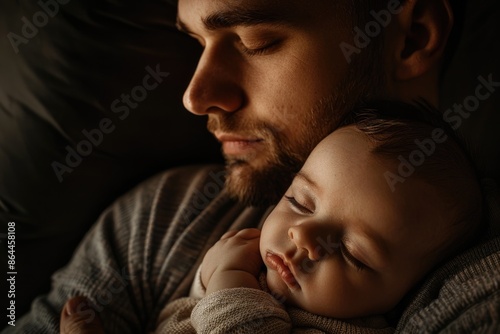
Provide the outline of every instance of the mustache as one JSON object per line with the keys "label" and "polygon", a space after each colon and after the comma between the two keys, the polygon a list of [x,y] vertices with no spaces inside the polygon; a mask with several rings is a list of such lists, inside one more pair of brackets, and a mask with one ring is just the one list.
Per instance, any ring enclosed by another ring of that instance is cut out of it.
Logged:
{"label": "mustache", "polygon": [[231,113],[227,114],[208,114],[207,129],[212,133],[219,131],[229,133],[236,133],[240,135],[259,138],[268,144],[270,158],[275,164],[274,168],[281,168],[282,172],[290,171],[294,173],[297,173],[308,154],[302,154],[296,151],[284,138],[280,127],[264,121],[245,118],[237,113]]}
{"label": "mustache", "polygon": [[262,139],[277,138],[277,132],[272,124],[263,121],[246,119],[240,116],[234,114],[220,115],[210,114],[208,117],[207,128],[209,132],[214,133],[218,131],[228,133],[237,133],[241,135],[245,135],[257,137]]}

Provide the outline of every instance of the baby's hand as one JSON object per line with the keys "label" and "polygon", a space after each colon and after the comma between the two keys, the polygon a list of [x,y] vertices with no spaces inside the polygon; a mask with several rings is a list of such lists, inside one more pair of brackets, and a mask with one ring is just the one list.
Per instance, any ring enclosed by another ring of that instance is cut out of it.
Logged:
{"label": "baby's hand", "polygon": [[223,235],[219,241],[207,252],[202,262],[201,275],[202,282],[208,293],[227,288],[238,287],[246,287],[259,289],[257,277],[261,269],[263,263],[260,255],[259,248],[260,230],[256,229],[246,229],[239,231],[230,231]]}

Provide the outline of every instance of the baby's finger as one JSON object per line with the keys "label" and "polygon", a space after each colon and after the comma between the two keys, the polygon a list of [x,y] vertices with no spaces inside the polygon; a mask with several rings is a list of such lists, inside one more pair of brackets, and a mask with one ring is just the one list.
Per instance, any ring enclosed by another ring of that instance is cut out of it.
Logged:
{"label": "baby's finger", "polygon": [[228,239],[229,238],[235,235],[240,231],[237,230],[231,230],[227,232],[221,236],[220,240]]}
{"label": "baby's finger", "polygon": [[243,239],[251,240],[249,239],[254,239],[260,237],[260,235],[261,231],[258,229],[252,228],[248,228],[240,231],[235,235]]}

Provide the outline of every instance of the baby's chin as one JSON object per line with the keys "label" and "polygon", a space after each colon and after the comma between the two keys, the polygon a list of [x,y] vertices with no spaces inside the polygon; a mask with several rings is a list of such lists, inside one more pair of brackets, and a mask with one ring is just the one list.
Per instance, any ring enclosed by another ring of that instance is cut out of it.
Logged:
{"label": "baby's chin", "polygon": [[316,303],[309,303],[304,300],[305,296],[300,294],[302,290],[298,289],[299,290],[290,289],[280,278],[266,272],[265,277],[265,285],[261,284],[266,292],[270,293],[280,304],[298,308],[314,314],[320,316],[342,320],[348,320],[349,323],[356,324],[360,326],[372,328],[371,326],[387,326],[387,325],[384,315],[390,312],[381,312],[384,307],[381,305],[377,312],[362,311],[356,308],[356,307],[348,311],[348,307],[332,307],[316,309],[317,305]]}
{"label": "baby's chin", "polygon": [[284,282],[280,279],[272,274],[266,273],[265,280],[266,284],[265,288],[276,300],[282,304],[293,305],[297,306],[294,301],[293,294]]}

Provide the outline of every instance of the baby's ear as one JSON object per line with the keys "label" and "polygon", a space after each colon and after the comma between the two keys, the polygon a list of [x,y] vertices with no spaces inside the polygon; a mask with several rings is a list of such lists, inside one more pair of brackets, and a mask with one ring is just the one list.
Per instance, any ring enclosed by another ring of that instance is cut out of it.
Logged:
{"label": "baby's ear", "polygon": [[404,81],[413,79],[424,75],[434,67],[438,66],[443,59],[447,43],[453,26],[454,18],[452,9],[449,0],[406,0],[400,8],[400,13],[395,15],[393,26],[389,30],[387,40],[395,44],[391,51],[392,52],[391,61],[393,68],[392,75],[394,81]]}

